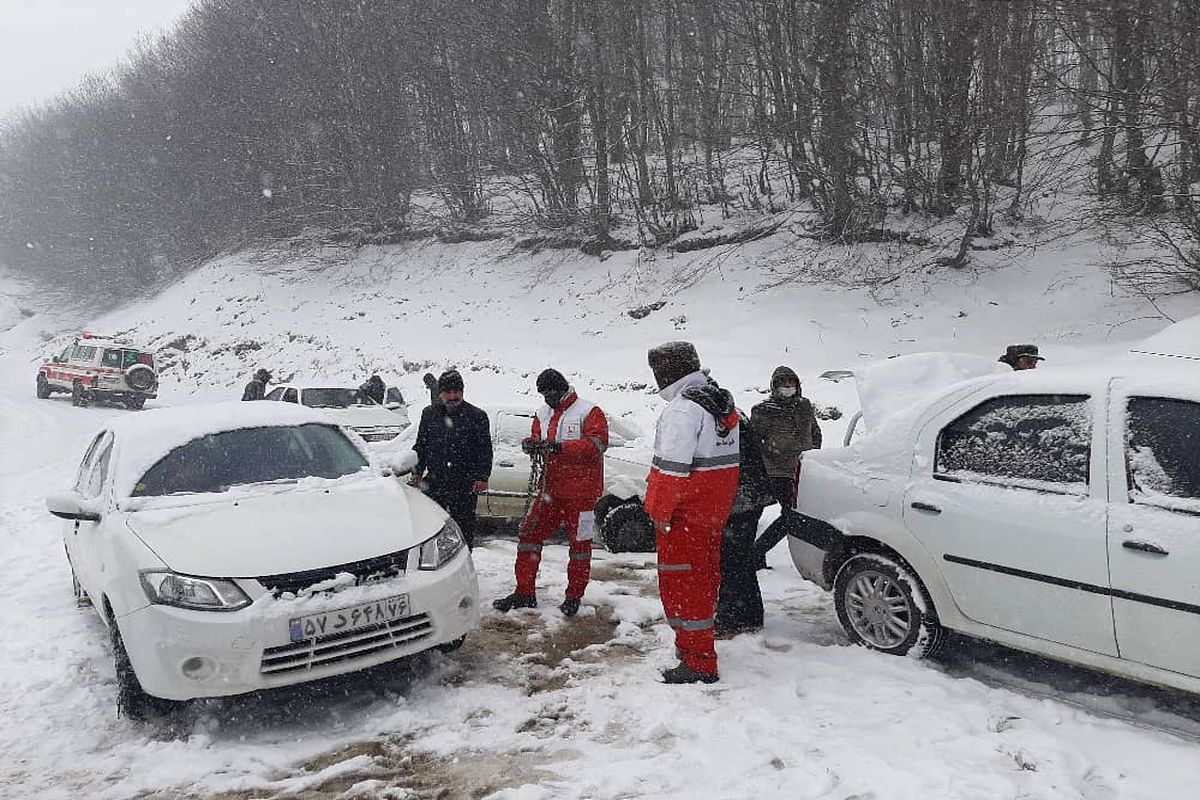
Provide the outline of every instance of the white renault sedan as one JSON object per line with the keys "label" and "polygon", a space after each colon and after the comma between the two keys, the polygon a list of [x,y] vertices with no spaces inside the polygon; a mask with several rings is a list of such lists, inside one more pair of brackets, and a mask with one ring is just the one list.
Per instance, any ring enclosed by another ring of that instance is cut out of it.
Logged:
{"label": "white renault sedan", "polygon": [[934,353],[893,359],[882,367],[894,376],[906,373],[918,393],[879,391],[883,403],[864,402],[865,433],[850,446],[806,453],[798,473],[796,509],[802,517],[789,543],[800,573],[832,592],[840,621],[853,641],[893,654],[931,652],[943,628],[1147,682],[1200,693],[1200,359],[1137,355],[1089,369],[1049,368],[943,381],[965,362]]}
{"label": "white renault sedan", "polygon": [[438,505],[368,463],[367,455],[339,428],[311,409],[262,402],[167,408],[116,420],[93,438],[70,491],[47,498],[49,512],[69,521],[63,533],[78,602],[93,605],[109,629],[117,675],[119,710],[135,719],[174,701],[236,694],[354,671],[436,647],[451,651],[479,623],[478,588],[473,564],[457,526]]}

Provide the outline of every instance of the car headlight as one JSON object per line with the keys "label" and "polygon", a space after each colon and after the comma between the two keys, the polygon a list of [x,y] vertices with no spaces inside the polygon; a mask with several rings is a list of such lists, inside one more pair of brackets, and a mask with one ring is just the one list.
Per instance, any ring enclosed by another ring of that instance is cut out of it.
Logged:
{"label": "car headlight", "polygon": [[251,601],[235,582],[224,579],[192,577],[167,571],[146,570],[140,573],[141,583],[151,603],[198,610],[223,611],[233,611],[249,605]]}
{"label": "car headlight", "polygon": [[459,527],[452,519],[447,519],[445,525],[435,536],[421,544],[420,549],[419,569],[424,570],[437,570],[456,556],[464,547],[465,543]]}

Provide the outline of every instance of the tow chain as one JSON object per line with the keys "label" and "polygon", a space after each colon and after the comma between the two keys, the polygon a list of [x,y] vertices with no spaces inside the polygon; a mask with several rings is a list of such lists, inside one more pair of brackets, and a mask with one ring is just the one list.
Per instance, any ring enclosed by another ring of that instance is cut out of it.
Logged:
{"label": "tow chain", "polygon": [[538,450],[530,454],[530,468],[526,499],[522,519],[527,518],[536,494],[540,495],[543,490],[546,457],[544,451]]}

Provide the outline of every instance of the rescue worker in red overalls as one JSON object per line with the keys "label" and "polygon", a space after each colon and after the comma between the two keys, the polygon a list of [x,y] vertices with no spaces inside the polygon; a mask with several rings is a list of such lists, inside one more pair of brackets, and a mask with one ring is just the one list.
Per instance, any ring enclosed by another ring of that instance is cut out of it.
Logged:
{"label": "rescue worker in red overalls", "polygon": [[561,526],[566,529],[569,541],[568,583],[560,611],[569,618],[577,613],[589,579],[594,528],[594,507],[604,488],[604,453],[608,446],[608,421],[599,407],[578,397],[561,373],[553,369],[547,369],[538,375],[536,386],[545,401],[532,422],[530,437],[522,441],[522,448],[528,455],[543,454],[546,459],[542,486],[521,526],[515,564],[516,591],[492,604],[503,613],[515,608],[537,607],[535,584],[544,542]]}
{"label": "rescue worker in red overalls", "polygon": [[714,640],[714,615],[720,580],[721,533],[730,513],[739,479],[739,418],[730,393],[720,387],[703,372],[694,346],[688,342],[669,342],[649,350],[648,360],[663,398],[669,401],[657,423],[653,458],[644,505],[656,529],[659,591],[667,621],[674,631],[679,664],[661,673],[664,683],[714,683],[719,679]]}

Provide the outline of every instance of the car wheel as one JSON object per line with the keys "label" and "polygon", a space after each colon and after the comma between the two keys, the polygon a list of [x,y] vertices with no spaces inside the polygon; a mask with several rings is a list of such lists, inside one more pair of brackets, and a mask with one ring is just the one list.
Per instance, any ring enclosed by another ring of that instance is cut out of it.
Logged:
{"label": "car wheel", "polygon": [[38,373],[36,380],[36,397],[39,399],[46,399],[51,395],[51,390],[48,384],[46,377],[43,373]]}
{"label": "car wheel", "polygon": [[143,364],[134,364],[125,371],[125,381],[130,388],[136,391],[149,391],[156,381],[156,375],[153,369],[147,365]]}
{"label": "car wheel", "polygon": [[634,500],[617,506],[606,515],[600,529],[602,539],[605,549],[612,553],[627,552],[653,552],[656,548],[654,525],[638,501]]}
{"label": "car wheel", "polygon": [[609,513],[616,507],[627,501],[612,495],[605,495],[596,502],[594,509],[595,523],[598,528],[602,527]]}
{"label": "car wheel", "polygon": [[84,407],[88,405],[88,398],[81,382],[75,381],[72,386],[72,405],[78,407]]}
{"label": "car wheel", "polygon": [[146,398],[139,396],[139,397],[126,398],[125,403],[126,407],[131,410],[140,410],[144,407]]}
{"label": "car wheel", "polygon": [[117,700],[118,715],[137,721],[146,721],[170,711],[177,703],[151,696],[143,690],[134,671],[115,619],[110,621],[110,636],[118,689]]}
{"label": "car wheel", "polygon": [[437,645],[436,649],[443,653],[451,653],[461,648],[465,642],[466,638],[466,634],[454,640]]}
{"label": "car wheel", "polygon": [[919,580],[905,567],[888,557],[871,553],[855,555],[844,563],[838,572],[834,584],[834,601],[839,620],[852,641],[888,654],[924,657],[932,654],[940,642],[942,633],[931,602]]}

